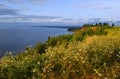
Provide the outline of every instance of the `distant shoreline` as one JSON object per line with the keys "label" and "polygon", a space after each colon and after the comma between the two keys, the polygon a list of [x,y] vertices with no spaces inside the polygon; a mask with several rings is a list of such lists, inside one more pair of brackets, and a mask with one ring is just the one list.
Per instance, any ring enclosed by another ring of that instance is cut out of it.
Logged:
{"label": "distant shoreline", "polygon": [[79,28],[83,26],[27,26],[30,27],[39,27],[52,28]]}
{"label": "distant shoreline", "polygon": [[81,29],[83,27],[81,26],[29,26],[32,27],[37,27],[50,28],[66,28],[68,30],[66,31],[72,32],[77,29]]}

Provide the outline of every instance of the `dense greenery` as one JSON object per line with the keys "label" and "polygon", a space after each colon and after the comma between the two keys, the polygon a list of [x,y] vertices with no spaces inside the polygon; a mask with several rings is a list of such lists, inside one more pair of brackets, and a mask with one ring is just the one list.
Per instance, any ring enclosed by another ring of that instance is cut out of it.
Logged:
{"label": "dense greenery", "polygon": [[[71,34],[67,35],[69,34],[60,36],[50,38],[50,36],[48,39],[46,43],[48,46],[52,46],[59,45],[63,43],[66,44],[64,43],[68,43],[74,41],[81,41],[87,37],[87,36],[100,35],[106,35],[107,33],[108,32],[104,30],[109,27],[82,27],[84,28],[76,30],[74,34]],[[110,27],[112,26],[108,26]]]}
{"label": "dense greenery", "polygon": [[82,26],[87,27],[111,27],[109,26],[114,27],[114,23],[113,22],[111,26],[109,23],[103,23],[99,22],[101,23],[91,24],[85,24]]}
{"label": "dense greenery", "polygon": [[32,47],[25,48],[27,49],[23,52],[15,56],[10,55],[4,57],[0,59],[0,79],[119,79],[120,77],[120,31],[120,27],[86,27],[76,31],[76,32],[70,35],[65,35],[54,37],[49,37],[47,42],[45,44],[39,43],[37,43],[35,47],[31,48]]}

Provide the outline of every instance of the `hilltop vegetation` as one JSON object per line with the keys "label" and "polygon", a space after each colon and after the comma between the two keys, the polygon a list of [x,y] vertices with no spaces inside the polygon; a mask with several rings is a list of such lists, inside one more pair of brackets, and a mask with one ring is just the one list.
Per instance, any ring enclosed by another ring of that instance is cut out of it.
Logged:
{"label": "hilltop vegetation", "polygon": [[77,30],[72,34],[68,35],[63,35],[55,37],[49,37],[45,44],[39,43],[37,43],[35,47],[31,48],[32,47],[27,47],[25,51],[15,56],[9,54],[0,59],[0,79],[119,79],[120,77],[120,31],[120,27],[113,27],[109,25],[102,26],[96,25],[94,25],[94,27],[89,25]]}

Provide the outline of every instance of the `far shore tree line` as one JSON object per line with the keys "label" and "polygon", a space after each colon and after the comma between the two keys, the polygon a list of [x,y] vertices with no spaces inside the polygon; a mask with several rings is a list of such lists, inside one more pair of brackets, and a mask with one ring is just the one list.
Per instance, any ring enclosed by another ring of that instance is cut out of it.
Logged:
{"label": "far shore tree line", "polygon": [[88,27],[99,27],[110,28],[115,26],[115,24],[113,23],[111,24],[107,23],[103,23],[101,22],[99,23],[91,24],[93,23],[90,24],[86,23],[88,24],[83,24],[82,27],[78,26],[79,27],[72,27],[68,28],[68,31],[76,32],[74,31]]}
{"label": "far shore tree line", "polygon": [[111,25],[108,23],[103,23],[99,22],[101,23],[91,24],[84,24],[83,27],[98,27],[96,26],[103,27],[107,27],[111,26],[114,27],[115,25],[113,22]]}

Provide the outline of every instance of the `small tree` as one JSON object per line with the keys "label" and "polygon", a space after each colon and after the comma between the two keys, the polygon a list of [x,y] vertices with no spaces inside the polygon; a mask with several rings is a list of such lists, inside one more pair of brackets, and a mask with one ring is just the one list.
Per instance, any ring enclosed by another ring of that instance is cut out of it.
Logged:
{"label": "small tree", "polygon": [[114,23],[112,23],[112,27],[114,27]]}
{"label": "small tree", "polygon": [[97,22],[95,25],[96,26],[98,26]]}
{"label": "small tree", "polygon": [[99,26],[102,27],[102,23],[100,21]]}
{"label": "small tree", "polygon": [[40,54],[45,53],[46,45],[42,43],[38,42],[35,46],[34,49]]}

